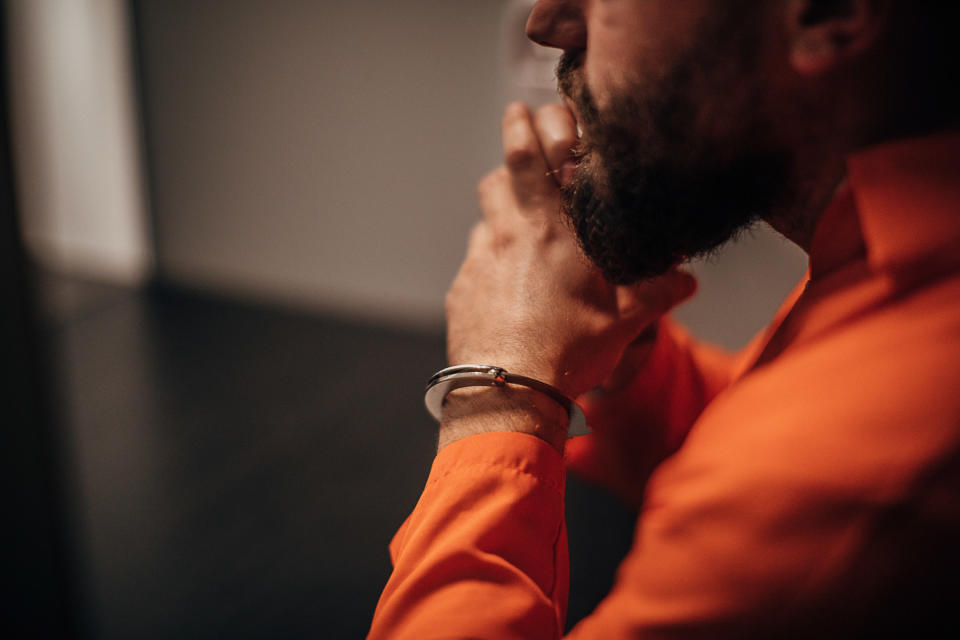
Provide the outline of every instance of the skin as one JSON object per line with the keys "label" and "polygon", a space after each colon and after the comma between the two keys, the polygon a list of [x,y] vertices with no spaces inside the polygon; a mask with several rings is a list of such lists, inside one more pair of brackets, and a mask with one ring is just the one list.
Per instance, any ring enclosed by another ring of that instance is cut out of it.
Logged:
{"label": "skin", "polygon": [[[489,174],[477,188],[483,219],[471,232],[466,258],[445,300],[448,323],[448,356],[451,362],[496,363],[507,370],[544,381],[575,398],[610,376],[627,345],[667,310],[693,293],[696,284],[690,275],[675,270],[654,281],[631,286],[611,286],[579,252],[575,239],[561,220],[559,183],[555,172],[563,172],[576,137],[575,123],[568,110],[556,104],[532,114],[523,103],[508,106],[502,124],[505,166]],[[490,394],[488,389],[460,389],[448,395],[440,430],[439,447],[466,436],[487,431],[518,431],[537,435],[562,450],[567,423],[566,415],[551,399],[517,386]]]}
{"label": "skin", "polygon": [[[705,107],[691,125],[698,139],[736,148],[737,123],[746,117],[773,123],[765,142],[789,154],[791,174],[780,199],[764,213],[764,220],[807,251],[820,213],[844,178],[844,158],[852,149],[902,133],[918,116],[883,104],[874,96],[901,93],[904,41],[895,26],[909,23],[909,3],[875,0],[539,0],[530,17],[526,31],[531,40],[582,58],[581,77],[601,114],[613,108],[619,94],[641,95],[661,79],[695,46],[703,25],[718,24],[741,11],[746,40],[755,48],[750,68],[737,76],[740,60],[724,49],[719,64],[738,80],[716,89],[706,84],[690,100]],[[532,113],[521,103],[508,106],[502,122],[504,165],[480,181],[478,197],[483,217],[471,233],[466,258],[446,298],[449,363],[486,363],[547,382],[574,398],[607,382],[607,403],[617,404],[616,389],[642,369],[656,320],[695,291],[693,277],[674,268],[657,278],[630,285],[610,285],[580,251],[561,215],[561,185],[577,173],[570,153],[577,141],[575,102],[567,100],[567,106],[553,105]],[[515,431],[536,435],[563,451],[567,419],[551,399],[520,387],[462,389],[448,395],[439,435],[439,448],[466,436],[492,431]],[[596,415],[616,415],[605,406]]]}

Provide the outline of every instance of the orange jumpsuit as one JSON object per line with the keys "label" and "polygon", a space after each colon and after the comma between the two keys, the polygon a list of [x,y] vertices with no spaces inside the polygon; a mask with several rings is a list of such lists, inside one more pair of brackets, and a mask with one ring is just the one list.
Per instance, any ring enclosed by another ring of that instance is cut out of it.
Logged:
{"label": "orange jumpsuit", "polygon": [[[849,179],[819,221],[810,252],[810,273],[768,328],[738,357],[723,358],[664,321],[651,362],[651,369],[632,390],[642,428],[686,435],[677,451],[658,467],[647,485],[632,549],[620,566],[615,586],[599,607],[572,630],[570,638],[776,636],[855,635],[917,625],[960,599],[960,425],[960,132],[883,144],[848,158]],[[373,617],[370,638],[558,638],[563,632],[569,575],[564,518],[564,459],[545,442],[526,434],[493,433],[468,437],[446,447],[437,455],[421,499],[390,545],[394,568]]]}

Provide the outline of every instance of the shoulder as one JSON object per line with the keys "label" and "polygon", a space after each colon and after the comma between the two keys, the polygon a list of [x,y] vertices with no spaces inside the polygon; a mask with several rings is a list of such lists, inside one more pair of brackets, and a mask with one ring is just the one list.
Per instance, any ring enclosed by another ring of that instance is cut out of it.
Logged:
{"label": "shoulder", "polygon": [[[748,374],[719,394],[699,417],[679,451],[659,467],[649,482],[632,553],[622,567],[617,592],[637,621],[653,625],[690,624],[691,619],[742,621],[803,635],[799,629],[855,627],[899,619],[910,620],[929,603],[943,602],[944,594],[960,594],[959,576],[937,572],[960,534],[960,504],[954,498],[960,490],[960,278],[948,279],[848,315],[811,339],[790,346],[775,359]],[[940,600],[925,597],[940,592]]]}
{"label": "shoulder", "polygon": [[782,469],[800,465],[820,467],[830,460],[838,464],[823,471],[841,471],[861,463],[886,465],[887,476],[900,467],[906,473],[960,446],[960,278],[953,278],[850,318],[824,334],[784,352],[779,358],[745,376],[714,401],[691,432],[690,448],[736,448],[746,455],[759,449]]}

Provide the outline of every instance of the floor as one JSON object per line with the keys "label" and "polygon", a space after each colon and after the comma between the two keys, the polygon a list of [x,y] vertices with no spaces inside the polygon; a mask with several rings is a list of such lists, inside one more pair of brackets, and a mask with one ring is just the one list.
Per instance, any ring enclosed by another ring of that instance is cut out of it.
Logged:
{"label": "floor", "polygon": [[[54,354],[59,414],[70,441],[74,531],[87,623],[94,638],[363,637],[390,569],[386,546],[393,532],[415,504],[427,475],[434,448],[434,428],[422,405],[423,384],[430,373],[445,365],[442,333],[416,332],[267,307],[178,289],[135,290],[45,276],[42,288],[50,348]],[[568,625],[589,612],[611,585],[616,565],[630,545],[634,515],[610,497],[570,478],[567,501],[573,584]]]}

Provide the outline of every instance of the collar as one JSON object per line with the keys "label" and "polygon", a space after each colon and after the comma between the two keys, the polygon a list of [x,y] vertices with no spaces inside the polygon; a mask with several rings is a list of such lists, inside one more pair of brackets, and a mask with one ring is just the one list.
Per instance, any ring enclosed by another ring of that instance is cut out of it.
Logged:
{"label": "collar", "polygon": [[886,143],[852,154],[847,161],[850,186],[854,196],[869,265],[873,271],[901,271],[916,264],[929,261],[960,245],[960,130],[936,135]]}
{"label": "collar", "polygon": [[[960,131],[947,134],[888,143],[857,152],[848,158],[848,177],[819,219],[810,248],[810,280],[801,283],[755,348],[758,356],[749,360],[744,372],[770,361],[791,344],[810,337],[853,316],[893,293],[960,267]],[[841,289],[843,296],[830,296]],[[871,279],[870,274],[883,276]]]}
{"label": "collar", "polygon": [[960,248],[960,130],[931,136],[884,143],[852,154],[847,158],[848,179],[839,189],[834,199],[823,213],[815,231],[810,252],[810,273],[813,280],[865,254],[869,268],[876,272],[901,272],[917,264],[935,260],[952,249]]}

